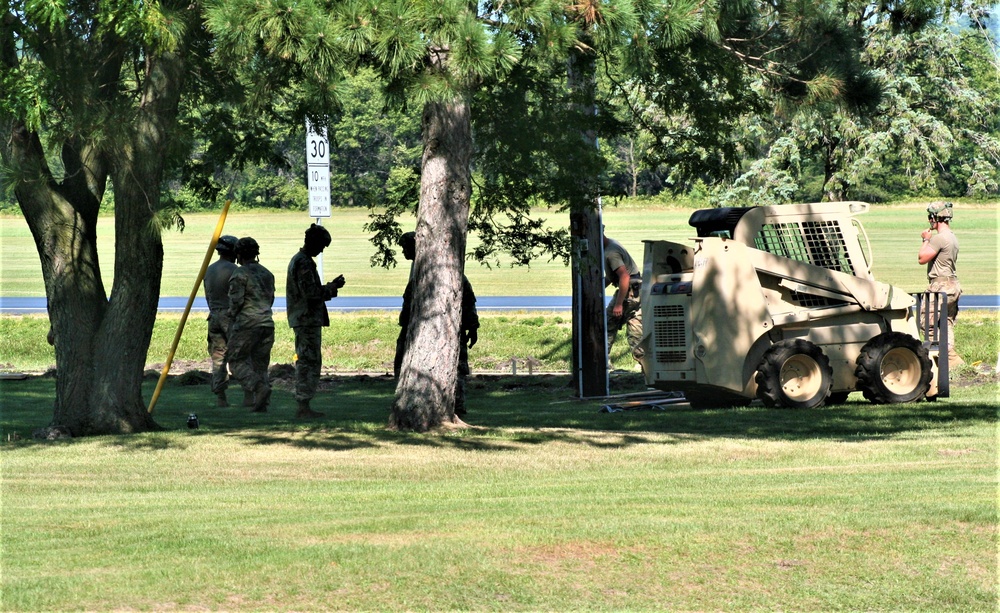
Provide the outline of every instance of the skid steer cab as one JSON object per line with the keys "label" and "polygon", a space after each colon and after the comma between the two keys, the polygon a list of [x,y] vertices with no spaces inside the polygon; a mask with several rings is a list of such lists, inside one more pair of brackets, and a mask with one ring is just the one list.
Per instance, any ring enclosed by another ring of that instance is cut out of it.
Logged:
{"label": "skid steer cab", "polygon": [[746,406],[756,397],[769,407],[812,408],[845,401],[856,390],[872,403],[902,403],[947,396],[946,364],[943,389],[938,388],[938,340],[921,341],[920,299],[872,277],[872,249],[857,216],[867,212],[870,206],[862,201],[698,210],[688,220],[698,235],[688,243],[645,240],[642,299],[644,371],[648,386],[683,393],[694,407]]}

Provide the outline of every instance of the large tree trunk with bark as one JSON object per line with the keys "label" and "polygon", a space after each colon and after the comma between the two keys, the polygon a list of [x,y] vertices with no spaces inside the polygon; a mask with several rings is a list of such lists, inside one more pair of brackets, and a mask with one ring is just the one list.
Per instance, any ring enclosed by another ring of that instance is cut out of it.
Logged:
{"label": "large tree trunk with bark", "polygon": [[431,102],[425,105],[423,116],[423,132],[424,148],[416,238],[416,252],[413,264],[413,297],[407,343],[408,348],[403,360],[390,418],[390,427],[421,432],[460,421],[453,415],[459,353],[462,288],[471,185],[470,165],[472,153],[472,140],[469,107],[463,98],[446,102]]}
{"label": "large tree trunk with bark", "polygon": [[[107,301],[98,259],[96,226],[100,201],[106,181],[99,178],[102,167],[96,151],[80,143],[66,144],[62,158],[67,167],[67,179],[60,186],[51,181],[38,135],[27,130],[23,124],[14,124],[11,130],[13,137],[5,149],[5,159],[29,176],[38,176],[40,180],[16,182],[15,194],[34,238],[45,285],[57,366],[56,395],[52,425],[66,425],[75,435],[84,434],[88,420],[87,411],[95,368],[93,361],[94,332],[104,317]],[[93,191],[87,187],[87,176],[96,181]]]}
{"label": "large tree trunk with bark", "polygon": [[[609,392],[607,367],[608,357],[606,341],[605,293],[604,276],[602,223],[599,211],[599,195],[596,183],[592,177],[580,177],[581,185],[579,200],[571,201],[570,227],[573,240],[572,262],[573,284],[572,295],[574,320],[572,342],[573,386],[581,397],[606,396]],[[568,64],[569,83],[576,95],[581,112],[587,117],[595,114],[596,89],[596,69],[594,55],[577,49],[570,56]],[[581,134],[581,148],[587,148],[590,155],[598,149],[596,135],[590,130]]]}
{"label": "large tree trunk with bark", "polygon": [[[128,120],[99,130],[97,139],[83,134],[64,140],[61,151],[66,175],[60,182],[49,169],[38,133],[16,118],[5,118],[4,133],[12,136],[0,145],[5,163],[17,171],[15,194],[35,241],[42,268],[55,347],[57,370],[56,394],[51,425],[67,427],[74,436],[127,433],[160,429],[147,410],[141,394],[142,376],[156,315],[163,259],[157,212],[169,137],[176,120],[184,70],[182,57],[173,53],[148,54],[140,93]],[[115,246],[114,285],[109,299],[106,292],[99,263],[96,227],[98,211],[110,177],[115,186]],[[94,99],[109,102],[114,96],[122,59],[111,49],[97,71]]]}

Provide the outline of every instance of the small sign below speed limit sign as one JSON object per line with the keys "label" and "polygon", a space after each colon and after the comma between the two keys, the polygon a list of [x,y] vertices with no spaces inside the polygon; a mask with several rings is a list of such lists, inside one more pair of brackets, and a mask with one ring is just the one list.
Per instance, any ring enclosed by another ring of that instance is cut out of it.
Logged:
{"label": "small sign below speed limit sign", "polygon": [[307,141],[306,145],[307,181],[309,196],[309,207],[310,217],[331,217],[330,179],[329,164],[329,151],[328,142],[324,128],[313,126],[307,118],[306,125]]}

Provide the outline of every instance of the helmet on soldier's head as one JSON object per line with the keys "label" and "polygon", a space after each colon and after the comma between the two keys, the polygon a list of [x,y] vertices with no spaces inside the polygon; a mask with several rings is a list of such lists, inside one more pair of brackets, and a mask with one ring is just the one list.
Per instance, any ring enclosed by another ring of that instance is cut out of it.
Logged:
{"label": "helmet on soldier's head", "polygon": [[219,237],[216,246],[216,250],[221,253],[235,253],[238,240],[237,237],[230,235],[224,235]]}
{"label": "helmet on soldier's head", "polygon": [[236,252],[239,257],[246,259],[251,259],[257,257],[260,252],[258,243],[251,237],[243,237],[238,240],[236,246]]}
{"label": "helmet on soldier's head", "polygon": [[330,245],[332,241],[329,231],[325,227],[313,223],[305,232],[305,240],[308,242],[315,242],[321,244],[324,248]]}
{"label": "helmet on soldier's head", "polygon": [[943,220],[949,220],[953,217],[952,206],[953,206],[951,202],[941,201],[934,201],[928,205],[927,210],[929,218],[931,217]]}
{"label": "helmet on soldier's head", "polygon": [[398,240],[398,244],[401,249],[403,257],[407,260],[414,260],[416,255],[416,247],[415,232],[410,231],[402,234]]}

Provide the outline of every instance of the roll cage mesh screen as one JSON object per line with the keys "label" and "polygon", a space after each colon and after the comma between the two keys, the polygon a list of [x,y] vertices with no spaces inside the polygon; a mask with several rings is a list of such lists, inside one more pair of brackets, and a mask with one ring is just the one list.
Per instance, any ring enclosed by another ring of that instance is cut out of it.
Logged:
{"label": "roll cage mesh screen", "polygon": [[769,224],[763,225],[754,242],[757,249],[779,256],[837,271],[853,275],[854,271],[838,220],[829,221],[810,221]]}

